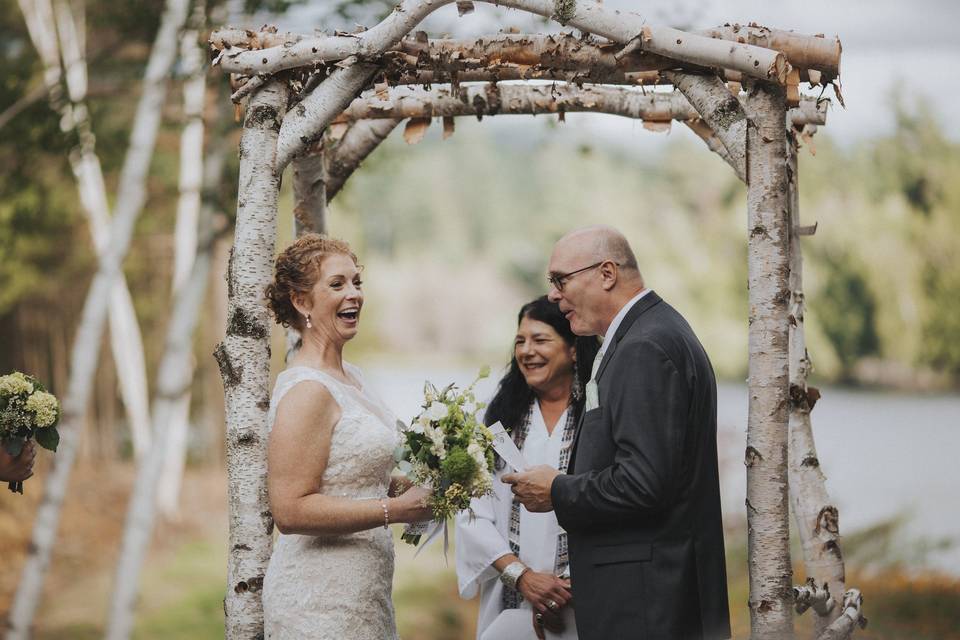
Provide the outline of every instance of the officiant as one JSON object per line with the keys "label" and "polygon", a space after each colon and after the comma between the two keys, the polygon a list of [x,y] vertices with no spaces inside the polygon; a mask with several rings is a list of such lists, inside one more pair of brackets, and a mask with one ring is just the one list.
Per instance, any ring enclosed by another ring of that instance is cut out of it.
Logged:
{"label": "officiant", "polygon": [[[513,471],[498,459],[494,495],[472,500],[472,514],[461,512],[456,521],[456,564],[460,596],[470,599],[480,592],[480,605],[477,632],[477,640],[494,640],[499,637],[545,637],[545,630],[575,639],[576,635],[570,591],[566,534],[559,525],[554,513],[530,513],[519,502],[498,476]],[[590,376],[590,366],[600,346],[594,338],[575,337],[557,304],[543,296],[521,307],[511,363],[485,413],[484,421],[487,426],[499,421],[510,431],[512,438],[529,466],[547,464],[565,473],[578,419],[584,408],[584,387]],[[517,635],[516,624],[526,628],[523,636]]]}

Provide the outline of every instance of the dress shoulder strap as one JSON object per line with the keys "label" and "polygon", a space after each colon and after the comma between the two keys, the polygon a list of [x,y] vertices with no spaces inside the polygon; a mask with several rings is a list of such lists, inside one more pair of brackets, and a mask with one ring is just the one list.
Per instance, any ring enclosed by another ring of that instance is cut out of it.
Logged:
{"label": "dress shoulder strap", "polygon": [[280,373],[277,379],[272,396],[267,418],[268,428],[272,429],[276,416],[277,407],[285,395],[299,383],[307,381],[314,381],[323,384],[336,402],[343,410],[346,399],[344,390],[339,382],[327,374],[312,367],[296,366],[287,369]]}

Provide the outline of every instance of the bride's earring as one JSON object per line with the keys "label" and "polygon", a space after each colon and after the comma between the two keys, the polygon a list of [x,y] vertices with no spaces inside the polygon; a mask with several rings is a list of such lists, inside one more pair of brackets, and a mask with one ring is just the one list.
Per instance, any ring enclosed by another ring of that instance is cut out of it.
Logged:
{"label": "bride's earring", "polygon": [[307,329],[312,328],[312,327],[310,314],[305,314],[306,324]]}

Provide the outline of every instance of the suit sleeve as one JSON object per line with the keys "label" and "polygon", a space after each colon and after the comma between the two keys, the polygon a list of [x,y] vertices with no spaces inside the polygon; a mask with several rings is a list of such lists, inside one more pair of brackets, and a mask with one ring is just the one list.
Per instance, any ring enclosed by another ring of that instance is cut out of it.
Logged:
{"label": "suit sleeve", "polygon": [[596,524],[607,524],[656,512],[675,503],[681,489],[683,437],[688,415],[689,393],[688,385],[674,363],[658,345],[649,341],[620,344],[622,350],[604,374],[617,381],[611,387],[603,410],[611,412],[609,423],[615,449],[614,461],[609,467],[579,474],[558,476],[552,484],[551,495],[559,523],[567,530],[581,529]]}

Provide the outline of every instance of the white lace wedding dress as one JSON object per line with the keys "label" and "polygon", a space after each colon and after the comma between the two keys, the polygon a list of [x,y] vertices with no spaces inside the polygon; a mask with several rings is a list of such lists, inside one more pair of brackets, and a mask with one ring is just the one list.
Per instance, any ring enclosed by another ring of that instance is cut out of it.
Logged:
{"label": "white lace wedding dress", "polygon": [[[350,534],[317,536],[280,534],[275,544],[263,587],[265,637],[269,640],[396,640],[397,636],[391,592],[394,567],[394,551],[391,533],[382,527]],[[359,389],[310,367],[292,367],[279,374],[274,390],[267,422],[272,428],[277,406],[283,396],[298,383],[310,380],[323,384],[341,408],[342,416],[334,428],[328,462],[319,487],[320,494],[361,499],[373,499],[386,496],[398,437],[395,418],[377,397],[364,387],[359,369],[345,363],[346,371],[361,384]]]}

